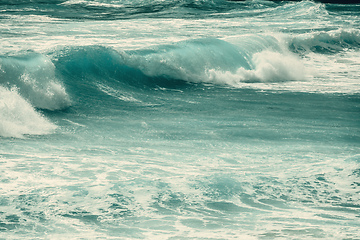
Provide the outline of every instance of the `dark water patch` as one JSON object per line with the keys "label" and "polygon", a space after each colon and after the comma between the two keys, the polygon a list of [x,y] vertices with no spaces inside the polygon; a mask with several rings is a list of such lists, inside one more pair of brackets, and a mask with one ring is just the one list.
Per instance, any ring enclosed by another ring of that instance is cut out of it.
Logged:
{"label": "dark water patch", "polygon": [[337,16],[342,16],[346,15],[353,16],[354,14],[358,14],[360,11],[360,5],[358,4],[328,4],[327,3],[326,8],[329,13],[329,14]]}
{"label": "dark water patch", "polygon": [[62,3],[68,1],[66,0],[9,0],[3,1],[4,0],[0,1],[0,5],[27,5],[32,4],[30,5],[39,4],[57,4]]}
{"label": "dark water patch", "polygon": [[291,209],[291,208],[287,203],[287,202],[281,199],[258,199],[259,202],[267,205],[273,207],[271,208],[287,209]]}
{"label": "dark water patch", "polygon": [[77,219],[85,223],[90,223],[99,224],[99,215],[95,215],[90,213],[90,212],[80,210],[78,211],[72,211],[68,213],[60,215],[67,218],[70,218]]}
{"label": "dark water patch", "polygon": [[170,190],[165,190],[167,191],[160,191],[157,196],[153,196],[153,201],[151,205],[150,206],[155,209],[159,213],[165,215],[180,215],[180,212],[190,205],[188,201],[186,199],[186,194],[179,192],[174,192]]}
{"label": "dark water patch", "polygon": [[325,219],[338,220],[348,220],[348,219],[342,216],[333,215],[327,214],[317,214],[314,216],[317,216]]}
{"label": "dark water patch", "polygon": [[266,204],[264,204],[256,199],[254,199],[254,197],[248,194],[242,194],[240,200],[245,204],[249,206],[257,209],[268,210],[272,210],[274,209],[270,206]]}
{"label": "dark water patch", "polygon": [[213,176],[208,179],[205,180],[205,182],[199,184],[195,187],[199,187],[204,188],[204,195],[214,199],[229,199],[235,196],[239,196],[243,191],[242,184],[232,177],[224,176],[218,175],[220,176]]}
{"label": "dark water patch", "polygon": [[110,205],[108,210],[104,209],[103,211],[108,212],[115,218],[122,218],[132,216],[136,213],[135,212],[132,208],[133,205],[136,205],[135,200],[130,197],[117,193],[114,193],[107,195],[113,199],[113,201],[110,201]]}
{"label": "dark water patch", "polygon": [[308,237],[317,238],[323,238],[327,237],[327,235],[325,231],[321,229],[317,228],[309,227],[307,227],[303,229],[290,229],[292,228],[284,229],[282,231],[282,235],[285,237],[293,238],[292,237],[296,238],[300,236],[304,237],[304,236]]}
{"label": "dark water patch", "polygon": [[358,209],[347,206],[347,204],[343,204],[345,205],[340,207],[335,205],[334,206],[324,207],[319,207],[317,208],[323,210],[327,211],[336,212],[341,212],[345,213],[352,214],[352,217],[355,214],[359,214],[360,212]]}
{"label": "dark water patch", "polygon": [[9,223],[1,222],[0,220],[0,232],[3,232],[16,229],[19,225],[20,224]]}
{"label": "dark water patch", "polygon": [[238,213],[247,212],[253,212],[253,210],[252,209],[239,206],[231,202],[228,202],[222,201],[220,202],[209,202],[205,205],[210,209],[219,211],[223,213],[240,214]]}

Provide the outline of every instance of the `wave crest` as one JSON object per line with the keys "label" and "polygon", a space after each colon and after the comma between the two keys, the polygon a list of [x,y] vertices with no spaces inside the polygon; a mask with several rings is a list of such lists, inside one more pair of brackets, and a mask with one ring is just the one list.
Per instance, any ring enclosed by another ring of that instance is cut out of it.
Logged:
{"label": "wave crest", "polygon": [[286,55],[276,52],[268,51],[264,51],[259,53],[254,54],[252,59],[255,65],[254,69],[246,69],[242,67],[235,72],[225,71],[218,71],[213,69],[208,71],[208,77],[210,82],[214,82],[219,83],[230,85],[236,87],[241,85],[241,83],[268,82],[298,81],[309,79],[310,76],[302,63],[299,58],[291,55]]}

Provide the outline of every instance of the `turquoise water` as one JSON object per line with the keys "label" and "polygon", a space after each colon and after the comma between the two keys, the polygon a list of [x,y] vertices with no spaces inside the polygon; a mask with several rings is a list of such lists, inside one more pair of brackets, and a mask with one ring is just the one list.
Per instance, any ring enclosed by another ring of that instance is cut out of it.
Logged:
{"label": "turquoise water", "polygon": [[0,239],[319,239],[359,239],[360,224],[360,5],[323,4],[311,1],[287,2],[255,1],[235,2],[219,0],[135,0],[82,0],[30,1],[0,1]]}

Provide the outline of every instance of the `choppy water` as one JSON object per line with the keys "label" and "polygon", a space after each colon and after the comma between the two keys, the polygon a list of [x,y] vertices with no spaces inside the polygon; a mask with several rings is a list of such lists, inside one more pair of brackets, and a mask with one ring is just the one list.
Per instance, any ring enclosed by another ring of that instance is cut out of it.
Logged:
{"label": "choppy water", "polygon": [[0,0],[0,238],[7,239],[305,239],[359,239],[360,215],[360,5],[323,4],[310,1],[290,2],[253,1],[231,2],[220,0],[67,0],[40,1]]}

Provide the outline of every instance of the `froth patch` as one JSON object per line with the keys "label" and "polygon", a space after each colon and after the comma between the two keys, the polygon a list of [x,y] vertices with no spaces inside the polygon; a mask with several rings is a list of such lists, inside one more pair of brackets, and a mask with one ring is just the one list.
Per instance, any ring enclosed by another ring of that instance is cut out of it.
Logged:
{"label": "froth patch", "polygon": [[9,90],[5,88],[0,86],[0,137],[13,137],[22,138],[25,134],[38,135],[47,134],[54,130],[57,126],[50,122],[37,112],[35,110],[27,101],[20,96],[16,90]]}

